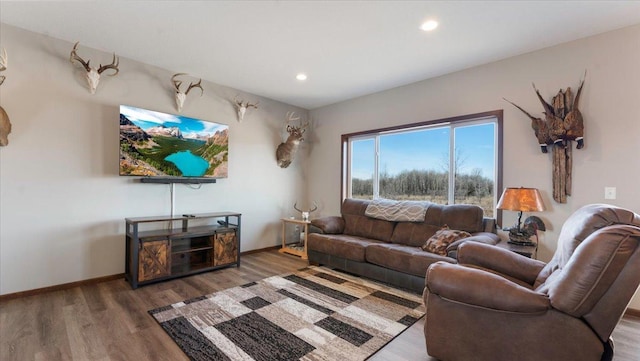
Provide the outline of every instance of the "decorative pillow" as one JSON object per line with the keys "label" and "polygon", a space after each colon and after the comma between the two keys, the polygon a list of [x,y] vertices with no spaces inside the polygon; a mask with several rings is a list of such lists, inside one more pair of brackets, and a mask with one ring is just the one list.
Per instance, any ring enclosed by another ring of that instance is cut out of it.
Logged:
{"label": "decorative pillow", "polygon": [[446,248],[452,243],[458,240],[466,238],[471,236],[471,234],[465,231],[456,230],[452,230],[446,225],[436,232],[433,236],[429,238],[426,242],[421,248],[425,251],[433,253],[440,255],[446,256]]}

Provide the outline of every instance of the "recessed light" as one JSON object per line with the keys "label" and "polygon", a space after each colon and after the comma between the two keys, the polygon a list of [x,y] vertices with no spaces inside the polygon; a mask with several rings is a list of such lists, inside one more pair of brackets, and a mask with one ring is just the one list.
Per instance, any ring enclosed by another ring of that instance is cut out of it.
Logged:
{"label": "recessed light", "polygon": [[434,20],[429,20],[425,22],[420,26],[420,28],[421,30],[426,31],[431,31],[437,28],[438,26],[438,22]]}
{"label": "recessed light", "polygon": [[303,81],[307,79],[307,75],[303,73],[300,73],[296,75],[296,79],[302,81]]}

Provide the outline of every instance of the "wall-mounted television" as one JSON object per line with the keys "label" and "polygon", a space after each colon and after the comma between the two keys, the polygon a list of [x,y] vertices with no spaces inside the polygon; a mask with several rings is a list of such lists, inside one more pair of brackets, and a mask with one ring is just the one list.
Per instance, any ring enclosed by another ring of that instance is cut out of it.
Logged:
{"label": "wall-mounted television", "polygon": [[120,150],[119,175],[126,176],[159,177],[170,178],[194,177],[215,179],[228,177],[228,125],[177,115],[168,114],[125,105],[120,105]]}

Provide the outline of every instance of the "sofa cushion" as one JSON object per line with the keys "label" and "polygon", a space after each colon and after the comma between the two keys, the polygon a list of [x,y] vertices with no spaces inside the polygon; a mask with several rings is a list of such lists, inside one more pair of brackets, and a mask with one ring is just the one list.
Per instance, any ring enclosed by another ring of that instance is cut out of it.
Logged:
{"label": "sofa cushion", "polygon": [[422,250],[433,253],[445,256],[447,253],[447,247],[452,243],[459,240],[466,238],[471,237],[471,234],[465,231],[455,230],[450,229],[450,228],[446,226],[436,232],[433,236],[429,238],[421,248]]}
{"label": "sofa cushion", "polygon": [[439,261],[443,261],[451,263],[456,263],[455,259],[423,251],[420,248],[396,244],[379,243],[377,244],[371,244],[367,246],[365,251],[366,255],[366,260],[370,263],[374,264],[397,271],[414,275],[420,277],[424,277],[429,266],[433,263]]}
{"label": "sofa cushion", "polygon": [[459,204],[451,205],[443,206],[440,222],[440,225],[448,225],[450,229],[461,230],[471,233],[481,232],[484,231],[483,218],[483,209],[477,205]]}
{"label": "sofa cushion", "polygon": [[391,242],[415,247],[420,247],[425,244],[426,241],[438,231],[441,227],[438,225],[429,224],[425,222],[416,223],[410,222],[399,222],[395,227],[391,238]]}
{"label": "sofa cushion", "polygon": [[343,215],[345,222],[345,227],[344,234],[363,237],[388,242],[390,241],[394,226],[394,222],[385,221],[357,215]]}
{"label": "sofa cushion", "polygon": [[353,199],[348,198],[343,202],[342,209],[342,215],[345,221],[344,235],[349,235],[363,237],[388,242],[390,242],[391,237],[395,223],[388,221],[371,218],[364,215],[367,207],[370,202],[369,200]]}
{"label": "sofa cushion", "polygon": [[307,249],[359,262],[365,262],[365,247],[381,242],[356,236],[342,235],[334,235],[314,233],[309,233],[307,240]]}
{"label": "sofa cushion", "polygon": [[397,243],[411,246],[420,247],[443,226],[446,224],[452,229],[461,230],[471,233],[481,232],[484,230],[483,209],[474,205],[443,205],[430,203],[427,209],[424,222],[399,222],[394,229],[391,239],[391,243]]}
{"label": "sofa cushion", "polygon": [[360,215],[364,215],[367,207],[371,201],[369,200],[350,198],[346,198],[343,202],[341,209],[341,213],[344,215],[345,214]]}

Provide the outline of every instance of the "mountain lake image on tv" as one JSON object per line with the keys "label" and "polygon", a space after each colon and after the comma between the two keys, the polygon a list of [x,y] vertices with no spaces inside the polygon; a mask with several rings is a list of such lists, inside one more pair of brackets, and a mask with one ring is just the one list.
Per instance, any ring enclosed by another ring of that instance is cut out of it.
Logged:
{"label": "mountain lake image on tv", "polygon": [[120,105],[120,175],[132,176],[167,177],[197,177],[226,178],[228,174],[228,125],[181,116],[162,113],[130,106]]}

